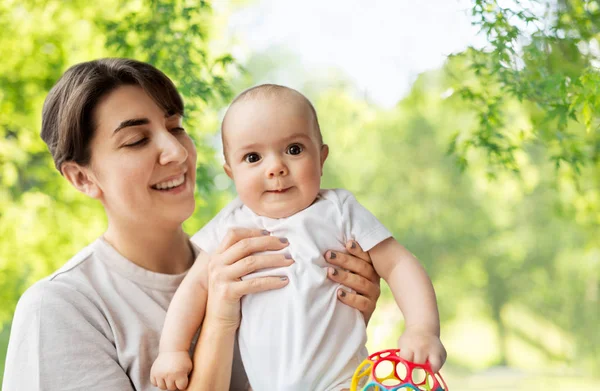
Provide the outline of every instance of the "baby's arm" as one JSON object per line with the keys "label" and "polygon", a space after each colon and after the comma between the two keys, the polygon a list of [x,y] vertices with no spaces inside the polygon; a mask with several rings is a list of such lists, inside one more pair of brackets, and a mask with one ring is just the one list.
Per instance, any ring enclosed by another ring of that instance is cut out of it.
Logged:
{"label": "baby's arm", "polygon": [[405,330],[399,341],[400,356],[407,360],[422,363],[429,359],[432,369],[435,373],[441,368],[446,358],[446,352],[440,340],[440,327],[439,314],[434,289],[430,279],[419,261],[405,248],[393,238],[388,238],[369,251],[376,271],[389,285],[396,301],[405,319]]}
{"label": "baby's arm", "polygon": [[207,299],[207,276],[208,254],[202,252],[190,269],[175,293],[168,309],[160,339],[159,354],[151,369],[151,380],[152,384],[162,389],[186,389],[188,384],[188,376],[192,369],[192,361],[189,354],[189,350],[194,336],[201,324],[204,317]]}

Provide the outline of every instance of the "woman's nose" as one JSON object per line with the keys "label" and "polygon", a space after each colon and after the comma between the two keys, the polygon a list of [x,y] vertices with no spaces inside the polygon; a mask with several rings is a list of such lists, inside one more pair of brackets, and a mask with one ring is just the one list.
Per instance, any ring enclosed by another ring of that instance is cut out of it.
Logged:
{"label": "woman's nose", "polygon": [[162,165],[166,165],[173,162],[180,164],[186,161],[188,156],[188,152],[182,143],[181,140],[172,134],[167,132],[164,136],[160,138],[161,146],[161,152],[159,158],[159,163]]}

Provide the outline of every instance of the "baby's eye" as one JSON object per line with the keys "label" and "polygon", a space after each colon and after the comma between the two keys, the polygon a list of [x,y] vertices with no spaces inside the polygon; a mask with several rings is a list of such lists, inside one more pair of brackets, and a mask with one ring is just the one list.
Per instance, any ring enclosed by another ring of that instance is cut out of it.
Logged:
{"label": "baby's eye", "polygon": [[302,145],[298,144],[293,144],[289,146],[287,150],[287,153],[291,155],[297,155],[301,153],[304,149]]}
{"label": "baby's eye", "polygon": [[259,155],[256,153],[249,153],[244,156],[244,161],[245,161],[249,163],[253,163],[257,162],[261,159]]}

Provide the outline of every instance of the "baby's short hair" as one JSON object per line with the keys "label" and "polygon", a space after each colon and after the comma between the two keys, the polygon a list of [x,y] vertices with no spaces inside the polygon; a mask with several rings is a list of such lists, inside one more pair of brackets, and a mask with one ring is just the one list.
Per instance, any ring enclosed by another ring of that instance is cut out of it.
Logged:
{"label": "baby's short hair", "polygon": [[237,104],[242,102],[267,98],[293,96],[299,97],[303,103],[305,103],[313,118],[313,124],[317,133],[317,137],[320,144],[323,144],[323,141],[316,111],[314,107],[308,98],[298,91],[292,88],[275,84],[262,84],[249,88],[242,92],[234,98],[226,112],[221,127],[221,133],[223,148],[223,153],[226,159],[226,153],[225,151],[226,145],[224,137],[224,129],[227,116],[230,110]]}

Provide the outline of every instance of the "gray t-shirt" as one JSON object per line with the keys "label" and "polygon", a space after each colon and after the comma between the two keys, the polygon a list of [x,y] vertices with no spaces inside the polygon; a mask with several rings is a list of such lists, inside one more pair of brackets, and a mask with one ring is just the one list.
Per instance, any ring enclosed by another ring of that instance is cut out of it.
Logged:
{"label": "gray t-shirt", "polygon": [[[73,390],[100,391],[159,390],[149,383],[150,368],[158,353],[160,334],[169,303],[185,274],[171,275],[152,272],[136,265],[122,256],[104,240],[98,239],[80,252],[51,276],[36,283],[25,292],[18,303],[13,321],[7,355],[2,391]],[[236,346],[231,385],[232,390],[244,390],[247,381]]]}

